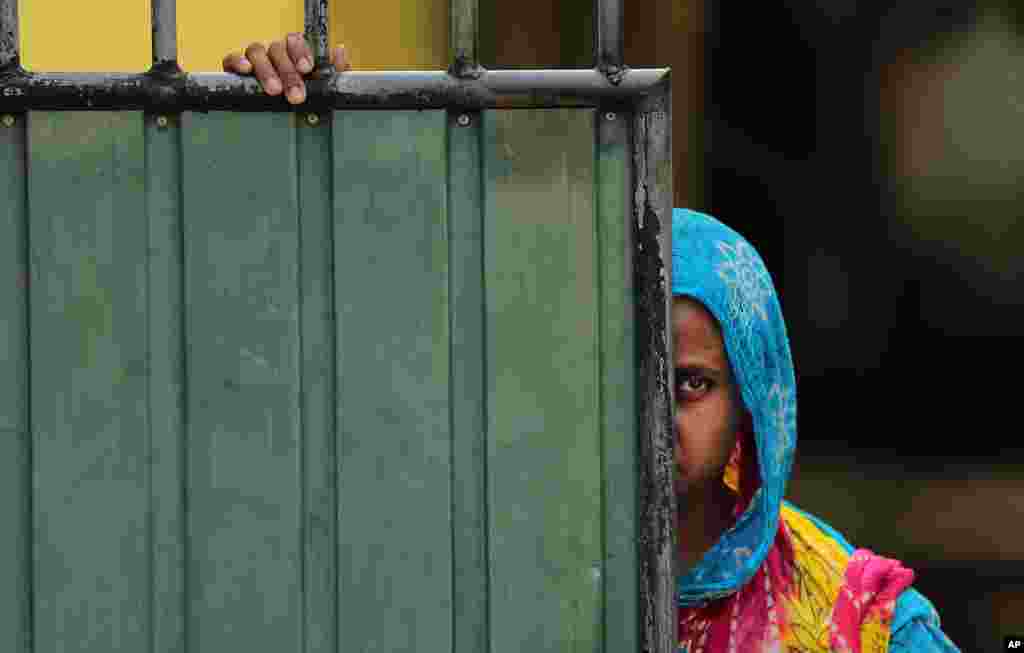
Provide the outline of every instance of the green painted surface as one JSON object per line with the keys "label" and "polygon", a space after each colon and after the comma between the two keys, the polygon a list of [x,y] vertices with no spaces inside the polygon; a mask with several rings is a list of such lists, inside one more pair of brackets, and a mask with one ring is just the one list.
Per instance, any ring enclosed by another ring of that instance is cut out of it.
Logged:
{"label": "green painted surface", "polygon": [[24,250],[26,221],[25,119],[20,115],[14,127],[0,128],[0,267],[0,363],[0,516],[5,526],[0,542],[0,610],[0,651],[28,653],[30,624],[29,593],[31,582],[29,500],[31,476],[28,439],[27,296],[27,263]]}
{"label": "green painted surface", "polygon": [[632,259],[626,254],[632,250],[632,226],[628,178],[628,116],[619,114],[608,120],[603,113],[599,118],[597,189],[600,298],[599,332],[602,436],[605,562],[604,583],[605,651],[640,651],[637,560],[638,516],[640,508],[638,501],[639,438],[637,420],[634,352],[635,348]]}
{"label": "green painted surface", "polygon": [[331,193],[333,177],[331,165],[332,133],[329,124],[322,122],[315,127],[301,120],[297,130],[300,239],[301,336],[302,436],[305,446],[303,475],[304,507],[302,514],[303,545],[305,554],[303,605],[305,632],[305,653],[333,653],[337,651],[335,558],[337,545],[335,461],[335,370],[334,359],[335,331],[333,317],[333,227]]}
{"label": "green painted surface", "polygon": [[636,650],[637,639],[635,422],[624,131],[597,125],[594,110],[488,110],[463,126],[444,111],[356,111],[327,114],[313,127],[299,114],[184,113],[163,127],[137,112],[38,113],[0,133],[0,273],[17,282],[0,286],[0,514],[11,527],[0,554],[0,651],[309,652],[414,650],[480,652]]}
{"label": "green painted surface", "polygon": [[449,370],[446,118],[443,111],[401,112],[349,112],[334,113],[334,263],[337,313],[339,544],[339,639],[341,651],[451,650],[452,630],[451,452]]}
{"label": "green painted surface", "polygon": [[601,651],[601,572],[603,568],[599,384],[597,256],[594,193],[595,160],[594,112],[589,110],[534,110],[484,112],[485,253],[488,464],[490,516],[491,650],[497,653],[517,651]]}
{"label": "green painted surface", "polygon": [[185,557],[186,552],[184,491],[186,480],[185,415],[185,362],[183,285],[180,120],[174,118],[167,128],[158,127],[153,116],[146,116],[147,214],[149,225],[149,283],[147,320],[149,349],[149,397],[151,468],[150,510],[152,566],[151,651],[162,653],[185,653],[186,616]]}
{"label": "green painted surface", "polygon": [[139,112],[53,112],[28,115],[28,210],[31,296],[30,323],[32,456],[33,580],[34,650],[40,652],[71,650],[89,652],[144,650],[148,645],[149,556],[147,535],[148,441],[147,393],[145,164],[143,117]]}
{"label": "green painted surface", "polygon": [[454,611],[454,653],[484,652],[488,650],[487,601],[480,598],[487,596],[487,530],[485,398],[483,236],[480,114],[473,114],[469,125],[449,127],[449,251],[450,299],[453,498],[452,510],[453,554],[456,562],[453,583]]}
{"label": "green painted surface", "polygon": [[298,207],[294,118],[293,114],[211,114],[185,113],[182,122],[187,411],[187,518],[188,652],[211,653],[228,650],[267,651],[297,650],[302,644],[302,543],[300,532],[302,506],[299,377]]}

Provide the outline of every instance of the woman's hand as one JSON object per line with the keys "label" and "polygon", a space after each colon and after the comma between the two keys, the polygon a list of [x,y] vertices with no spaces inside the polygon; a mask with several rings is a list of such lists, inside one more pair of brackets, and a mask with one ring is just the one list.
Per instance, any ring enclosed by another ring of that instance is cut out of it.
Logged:
{"label": "woman's hand", "polygon": [[[256,42],[250,44],[243,55],[237,52],[229,53],[223,60],[223,68],[225,72],[247,75],[254,72],[265,92],[272,96],[285,92],[288,101],[292,104],[299,104],[305,100],[305,87],[302,76],[312,71],[314,64],[312,53],[301,33],[289,33],[283,40],[273,42],[267,49],[262,43]],[[345,56],[344,46],[337,46],[330,51],[331,62],[339,72],[345,72],[351,68]]]}

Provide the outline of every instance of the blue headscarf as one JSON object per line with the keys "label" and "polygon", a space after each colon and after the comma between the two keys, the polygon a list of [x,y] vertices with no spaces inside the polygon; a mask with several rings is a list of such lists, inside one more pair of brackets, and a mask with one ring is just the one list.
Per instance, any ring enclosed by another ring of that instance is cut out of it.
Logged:
{"label": "blue headscarf", "polygon": [[781,504],[792,465],[796,440],[796,405],[794,373],[784,320],[772,280],[758,253],[742,236],[710,216],[678,207],[672,211],[672,294],[691,297],[703,304],[720,324],[727,355],[745,407],[752,416],[761,484],[747,508],[693,569],[678,579],[678,599],[680,607],[700,605],[735,592],[752,577],[767,556],[777,531]]}

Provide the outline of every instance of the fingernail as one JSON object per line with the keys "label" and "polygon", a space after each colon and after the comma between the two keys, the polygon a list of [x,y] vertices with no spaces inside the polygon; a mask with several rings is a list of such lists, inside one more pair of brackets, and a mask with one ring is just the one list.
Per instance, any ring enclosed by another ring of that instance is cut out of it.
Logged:
{"label": "fingernail", "polygon": [[288,96],[289,100],[293,103],[298,103],[302,102],[304,98],[304,94],[303,90],[299,87],[292,87],[288,92]]}
{"label": "fingernail", "polygon": [[311,60],[307,57],[303,57],[299,63],[300,68],[305,72],[311,71],[313,67]]}
{"label": "fingernail", "polygon": [[276,78],[271,78],[267,83],[266,87],[266,91],[271,94],[275,94],[281,91],[281,85],[280,81]]}
{"label": "fingernail", "polygon": [[239,60],[240,65],[244,66],[248,66],[250,65],[250,61],[244,57]]}

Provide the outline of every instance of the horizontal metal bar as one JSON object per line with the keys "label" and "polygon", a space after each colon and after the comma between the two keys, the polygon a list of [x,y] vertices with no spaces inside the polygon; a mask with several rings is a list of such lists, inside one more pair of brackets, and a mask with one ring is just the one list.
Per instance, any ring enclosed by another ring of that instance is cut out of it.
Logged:
{"label": "horizontal metal bar", "polygon": [[483,72],[479,78],[457,78],[445,72],[423,71],[401,72],[346,72],[319,79],[307,79],[307,102],[297,106],[289,105],[282,95],[266,96],[255,77],[222,73],[170,74],[151,72],[142,74],[110,73],[27,73],[0,75],[0,112],[14,112],[32,109],[143,109],[167,111],[199,110],[270,111],[314,111],[335,108],[469,108],[563,106],[594,106],[631,101],[658,90],[668,77],[668,68],[630,70],[618,84],[612,84],[598,70],[500,70]]}
{"label": "horizontal metal bar", "polygon": [[0,0],[0,71],[9,68],[16,68],[19,64],[19,36],[18,13],[18,0]]}
{"label": "horizontal metal bar", "polygon": [[176,45],[176,0],[151,0],[152,22],[152,62],[154,67],[172,65],[176,67],[177,52]]}

